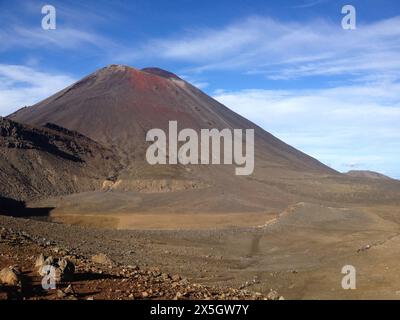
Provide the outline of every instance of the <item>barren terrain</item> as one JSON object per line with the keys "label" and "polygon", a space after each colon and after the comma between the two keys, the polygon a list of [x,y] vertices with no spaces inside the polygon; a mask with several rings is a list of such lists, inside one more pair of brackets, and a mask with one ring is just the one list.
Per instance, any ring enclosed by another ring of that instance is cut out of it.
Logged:
{"label": "barren terrain", "polygon": [[[398,223],[399,209],[389,207],[375,208],[330,208],[303,203],[299,203],[285,211],[262,226],[247,228],[242,227],[207,230],[117,230],[74,226],[6,217],[1,218],[1,225],[49,240],[57,246],[71,248],[80,255],[87,256],[100,252],[104,253],[122,265],[136,265],[142,268],[155,268],[168,274],[180,274],[191,282],[214,287],[243,289],[268,295],[272,289],[288,299],[398,299],[400,292],[400,279],[397,258],[399,251],[400,233]],[[349,264],[355,266],[357,271],[357,290],[343,290],[341,286],[342,277],[341,270],[343,266]],[[13,246],[12,253],[18,255],[25,250],[23,246]],[[101,290],[101,286],[95,282],[93,289]]]}
{"label": "barren terrain", "polygon": [[[57,248],[63,248],[75,256],[78,276],[75,280],[76,294],[58,292],[59,298],[79,298],[92,297],[96,299],[139,298],[211,298],[278,298],[282,295],[287,299],[322,299],[399,298],[400,279],[397,261],[400,248],[400,181],[367,171],[342,174],[285,143],[216,101],[174,74],[157,68],[137,69],[119,65],[111,65],[95,72],[34,106],[23,108],[0,121],[0,214],[0,224],[5,235],[0,240],[0,267],[19,265],[29,284],[27,294],[2,286],[2,290],[18,298],[55,298],[57,293],[30,292],[39,285],[33,267],[35,256],[41,253],[48,255]],[[150,165],[145,161],[146,133],[151,128],[167,129],[170,120],[178,121],[180,128],[255,129],[255,169],[251,176],[234,176],[234,165]],[[357,272],[357,290],[343,290],[341,269],[344,265],[353,265]],[[91,265],[90,256],[103,253],[115,263],[109,269]],[[129,266],[139,266],[144,274],[125,271]],[[170,279],[170,274],[188,278],[182,283]],[[93,277],[92,272],[107,275]]]}

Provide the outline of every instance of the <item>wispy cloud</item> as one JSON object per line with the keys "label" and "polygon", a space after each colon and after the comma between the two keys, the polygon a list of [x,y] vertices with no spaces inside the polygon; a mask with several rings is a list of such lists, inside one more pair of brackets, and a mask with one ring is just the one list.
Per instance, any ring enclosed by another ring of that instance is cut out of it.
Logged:
{"label": "wispy cloud", "polygon": [[312,0],[310,1],[304,1],[304,3],[297,5],[290,6],[290,8],[299,9],[305,8],[309,8],[314,7],[320,5],[329,1],[330,0]]}
{"label": "wispy cloud", "polygon": [[192,76],[184,75],[179,75],[180,78],[183,79],[199,89],[204,89],[208,87],[209,85],[209,83],[203,80],[199,80],[196,78]]}
{"label": "wispy cloud", "polygon": [[10,30],[0,30],[0,41],[4,44],[0,49],[2,51],[9,49],[14,49],[19,47],[33,49],[37,48],[56,49],[81,49],[86,45],[97,47],[104,46],[112,46],[112,41],[94,33],[87,32],[80,29],[68,28],[61,28],[54,30],[44,30],[39,27],[34,28],[19,26],[15,26]]}
{"label": "wispy cloud", "polygon": [[43,30],[40,23],[43,16],[41,9],[44,4],[36,1],[27,0],[22,2],[17,2],[15,6],[6,7],[2,6],[0,14],[1,25],[0,34],[0,40],[2,44],[0,48],[0,52],[5,51],[23,48],[28,49],[44,49],[48,50],[57,49],[63,50],[68,49],[78,49],[82,50],[88,48],[99,49],[104,52],[103,48],[111,49],[116,46],[113,40],[96,31],[97,27],[108,22],[113,21],[111,15],[106,12],[100,12],[95,8],[91,8],[83,3],[77,3],[73,6],[58,2],[55,4],[57,21],[57,29],[53,30]]}
{"label": "wispy cloud", "polygon": [[5,116],[24,106],[33,104],[53,94],[71,84],[76,80],[67,75],[61,75],[50,73],[42,72],[29,67],[17,65],[8,65],[0,64],[0,115]]}
{"label": "wispy cloud", "polygon": [[179,36],[166,39],[153,39],[143,47],[143,54],[171,60],[185,61],[193,64],[192,71],[198,71],[234,69],[252,73],[259,73],[273,79],[289,79],[307,76],[320,75],[337,75],[400,70],[400,16],[368,24],[359,25],[357,30],[342,30],[340,22],[341,16],[338,12],[338,22],[334,23],[322,20],[306,21],[301,23],[293,22],[282,22],[266,17],[250,17],[243,21],[229,25],[220,29],[209,29],[193,30]]}
{"label": "wispy cloud", "polygon": [[[260,74],[272,80],[293,79],[312,76],[350,75],[355,78],[381,74],[383,72],[400,72],[400,16],[366,24],[359,24],[356,30],[343,30],[340,23],[342,16],[339,11],[336,23],[321,19],[297,22],[277,20],[270,17],[254,16],[248,17],[220,28],[190,28],[162,38],[150,39],[146,42],[139,44],[133,41],[122,43],[118,40],[99,32],[104,21],[100,12],[83,15],[84,7],[73,8],[60,4],[60,14],[68,18],[69,23],[55,30],[43,30],[38,26],[19,24],[15,22],[5,23],[0,33],[1,51],[20,47],[32,49],[36,48],[75,49],[82,50],[86,48],[118,62],[132,64],[145,60],[178,62],[186,65],[182,71],[188,74],[219,70],[235,70],[249,74]],[[305,2],[303,6],[319,5],[320,0]]]}

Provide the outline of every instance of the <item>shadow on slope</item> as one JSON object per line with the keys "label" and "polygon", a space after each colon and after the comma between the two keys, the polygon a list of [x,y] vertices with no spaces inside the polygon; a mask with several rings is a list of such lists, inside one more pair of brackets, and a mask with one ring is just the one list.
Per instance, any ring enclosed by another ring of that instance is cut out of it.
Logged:
{"label": "shadow on slope", "polygon": [[17,217],[34,217],[32,216],[40,217],[49,216],[50,212],[54,209],[53,207],[33,208],[27,208],[24,201],[18,201],[13,199],[0,196],[0,214],[3,215]]}

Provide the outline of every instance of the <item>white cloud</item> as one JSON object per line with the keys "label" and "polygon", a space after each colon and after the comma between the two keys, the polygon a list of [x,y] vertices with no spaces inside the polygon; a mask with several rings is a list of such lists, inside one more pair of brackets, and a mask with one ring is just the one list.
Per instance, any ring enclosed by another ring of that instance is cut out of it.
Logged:
{"label": "white cloud", "polygon": [[70,49],[77,49],[82,50],[88,48],[94,48],[99,50],[105,52],[104,48],[113,48],[115,45],[113,40],[96,31],[96,26],[110,22],[115,22],[112,17],[114,15],[108,11],[100,10],[101,6],[92,8],[88,4],[82,3],[69,4],[65,3],[55,3],[57,24],[56,30],[43,30],[41,27],[41,19],[45,16],[40,12],[44,4],[37,1],[27,0],[14,3],[13,6],[5,6],[1,7],[0,14],[1,27],[0,32],[0,52],[5,51],[24,48],[31,49],[41,49],[46,50],[59,49],[63,50]]}
{"label": "white cloud", "polygon": [[204,89],[208,87],[209,85],[209,83],[207,82],[202,82],[194,81],[189,83],[191,83],[191,84],[199,89]]}
{"label": "white cloud", "polygon": [[329,22],[322,20],[306,21],[301,23],[295,22],[283,22],[263,17],[250,17],[240,22],[232,24],[220,29],[202,29],[190,31],[176,37],[151,40],[143,49],[143,55],[151,55],[171,60],[187,61],[193,64],[192,71],[200,72],[208,70],[239,69],[250,73],[261,73],[273,79],[288,79],[313,75],[328,75],[351,74],[359,75],[364,72],[400,71],[400,16],[368,24],[359,24],[356,30],[342,30],[340,22],[342,16],[338,13],[337,23]]}
{"label": "white cloud", "polygon": [[0,64],[0,115],[5,116],[24,106],[36,103],[43,99],[44,99],[71,84],[76,80],[71,77],[66,75],[59,75],[38,71],[29,67],[18,65],[10,65]]}
{"label": "white cloud", "polygon": [[1,51],[18,48],[19,47],[32,49],[36,48],[47,49],[82,49],[86,46],[99,47],[112,47],[113,45],[112,41],[95,33],[88,32],[80,29],[70,28],[58,28],[55,30],[44,30],[39,27],[33,28],[26,26],[14,26],[9,29],[0,30],[0,40],[2,43]]}
{"label": "white cloud", "polygon": [[345,170],[349,167],[345,164],[358,163],[360,168],[366,168],[381,171],[385,170],[400,178],[400,171],[397,166],[400,159],[400,95],[400,84],[395,82],[378,82],[365,85],[357,85],[327,89],[303,90],[244,90],[233,92],[219,90],[213,97],[245,117],[251,120],[288,143],[332,166],[339,170]]}
{"label": "white cloud", "polygon": [[191,76],[185,75],[179,75],[180,78],[188,82],[192,85],[198,88],[199,89],[204,89],[208,87],[209,85],[209,83],[205,81],[196,79],[196,78]]}
{"label": "white cloud", "polygon": [[302,4],[290,6],[290,8],[297,9],[305,8],[309,8],[317,6],[322,4],[330,0],[315,0],[313,1],[306,1]]}

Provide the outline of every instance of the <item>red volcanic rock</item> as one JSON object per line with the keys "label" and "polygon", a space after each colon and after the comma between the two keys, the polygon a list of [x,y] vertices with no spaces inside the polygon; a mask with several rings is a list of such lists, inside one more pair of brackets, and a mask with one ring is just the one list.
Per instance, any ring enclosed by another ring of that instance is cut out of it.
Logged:
{"label": "red volcanic rock", "polygon": [[152,74],[157,75],[161,77],[173,79],[182,80],[181,78],[180,78],[175,74],[171,72],[155,67],[147,67],[149,68],[145,68],[141,69],[141,71]]}

